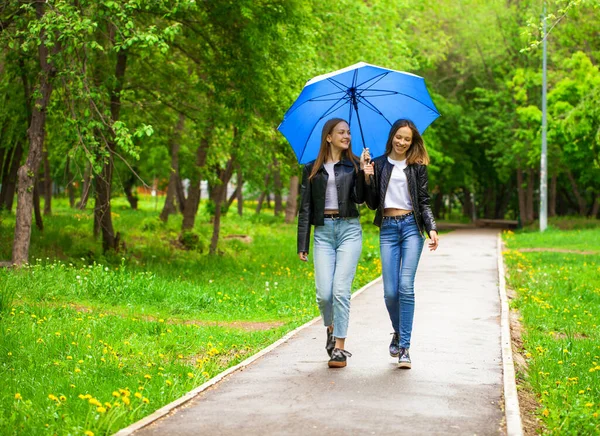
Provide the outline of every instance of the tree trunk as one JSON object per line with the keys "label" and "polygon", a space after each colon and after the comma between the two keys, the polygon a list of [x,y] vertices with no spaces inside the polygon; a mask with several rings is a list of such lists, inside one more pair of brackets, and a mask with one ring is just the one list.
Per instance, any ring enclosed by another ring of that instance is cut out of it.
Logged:
{"label": "tree trunk", "polygon": [[[227,163],[226,168],[218,171],[219,179],[221,183],[213,188],[215,205],[215,214],[213,222],[213,231],[209,253],[212,255],[216,253],[219,238],[222,207],[222,203],[226,200],[227,190],[227,186],[233,173],[233,158],[230,158]],[[234,133],[234,142],[236,140],[235,135]]]}
{"label": "tree trunk", "polygon": [[523,186],[524,180],[523,175],[523,171],[519,168],[517,168],[517,187],[519,210],[519,215],[522,226],[528,223],[527,219],[528,219],[526,204],[526,199],[525,190]]}
{"label": "tree trunk", "polygon": [[84,178],[82,187],[81,198],[78,205],[78,209],[83,210],[86,208],[89,197],[92,181],[92,168],[91,163],[88,163],[84,171]]}
{"label": "tree trunk", "polygon": [[237,178],[237,182],[238,186],[237,193],[237,209],[239,217],[243,216],[243,175],[240,167],[238,165]]}
{"label": "tree trunk", "polygon": [[[113,155],[115,149],[114,134],[111,132],[111,138],[107,143],[109,151],[109,155],[104,164],[102,175],[96,184],[96,198],[100,200],[98,211],[98,222],[102,231],[103,251],[118,250],[118,235],[115,234],[112,222],[111,209],[111,191],[114,166]],[[127,63],[127,55],[126,51],[122,50],[117,53],[117,59],[115,67],[115,85],[110,94],[110,103],[111,121],[114,122],[120,120],[121,95]],[[116,31],[111,28],[111,32]]]}
{"label": "tree trunk", "polygon": [[566,173],[571,184],[574,196],[577,200],[577,204],[579,209],[579,216],[585,216],[587,207],[586,206],[586,202],[585,198],[581,195],[576,181],[571,171],[567,168]]}
{"label": "tree trunk", "polygon": [[111,184],[113,168],[112,155],[107,157],[102,169],[102,173],[96,177],[95,208],[94,207],[95,222],[102,235],[103,252],[107,252],[116,248],[114,230],[112,222],[110,198],[111,192]]}
{"label": "tree trunk", "polygon": [[592,208],[590,215],[590,217],[595,218],[599,215],[600,211],[600,195],[596,195]]}
{"label": "tree trunk", "polygon": [[179,208],[180,213],[184,213],[185,208],[186,200],[185,194],[182,182],[181,177],[178,170],[176,184],[176,192],[177,204]]}
{"label": "tree trunk", "polygon": [[529,223],[533,222],[535,218],[534,209],[534,170],[530,168],[528,172],[527,193],[526,201],[527,203],[527,218]]}
{"label": "tree trunk", "polygon": [[[138,203],[139,199],[134,192],[135,183],[136,177],[134,173],[132,172],[125,181],[123,186],[126,197],[130,205],[133,210],[138,210]],[[134,170],[135,172],[135,167]]]}
{"label": "tree trunk", "polygon": [[472,197],[471,192],[469,188],[463,185],[462,189],[464,198],[462,203],[463,209],[463,215],[468,218],[472,220],[473,214],[473,208]]}
{"label": "tree trunk", "polygon": [[[31,231],[33,193],[36,175],[38,171],[42,156],[46,116],[46,112],[52,91],[51,81],[56,72],[48,62],[49,53],[45,43],[45,29],[40,30],[40,44],[38,48],[38,52],[41,71],[39,77],[39,96],[32,108],[32,115],[28,133],[30,145],[27,158],[24,165],[18,169],[18,197],[12,259],[13,264],[22,265],[28,261]],[[41,20],[44,14],[44,2],[36,2],[35,6],[37,19]],[[58,50],[57,44],[54,49]]]}
{"label": "tree trunk", "polygon": [[552,217],[556,216],[556,211],[557,189],[557,175],[555,174],[551,176],[549,198],[548,217]]}
{"label": "tree trunk", "polygon": [[227,205],[226,210],[228,210],[231,206],[233,202],[238,196],[239,186],[236,186],[236,188],[227,201]]}
{"label": "tree trunk", "polygon": [[283,211],[282,192],[283,188],[281,178],[280,164],[276,158],[274,158],[273,163],[273,173],[274,195],[274,215],[279,216]]}
{"label": "tree trunk", "polygon": [[[254,213],[258,214],[261,212],[262,206],[263,203],[268,193],[267,189],[265,189],[260,195],[257,203],[256,212]],[[269,181],[270,175],[268,172],[264,180],[264,186],[267,187]]]}
{"label": "tree trunk", "polygon": [[201,181],[201,168],[205,167],[209,143],[209,138],[212,132],[213,126],[210,122],[209,126],[198,147],[196,153],[196,167],[191,177],[190,186],[183,213],[182,232],[193,228],[195,223],[195,219],[200,201],[201,191],[200,183]]}
{"label": "tree trunk", "polygon": [[443,196],[441,192],[439,192],[434,196],[433,209],[433,213],[435,217],[441,218],[441,214],[443,206]]}
{"label": "tree trunk", "polygon": [[17,185],[17,176],[18,170],[21,164],[21,160],[23,155],[23,145],[22,141],[18,141],[14,147],[7,152],[4,163],[2,175],[0,195],[0,210],[4,209],[11,212]]}
{"label": "tree trunk", "polygon": [[34,214],[36,227],[43,233],[44,228],[42,215],[40,205],[39,187],[39,183],[37,181],[34,185],[33,198]]}
{"label": "tree trunk", "polygon": [[48,155],[47,144],[45,144],[43,152],[44,173],[43,180],[44,207],[44,215],[49,216],[51,215],[52,187],[52,182],[51,177],[49,160]]}
{"label": "tree trunk", "polygon": [[74,178],[70,170],[70,159],[71,158],[67,157],[66,166],[67,188],[69,200],[69,203],[71,208],[75,208],[75,195],[74,182]]}
{"label": "tree trunk", "polygon": [[297,210],[297,204],[299,188],[299,178],[296,174],[290,178],[289,192],[286,203],[285,216],[285,223],[289,224],[293,222],[296,216]]}
{"label": "tree trunk", "polygon": [[[111,138],[107,141],[106,145],[108,149],[109,155],[104,161],[101,175],[96,178],[96,200],[95,215],[102,233],[103,249],[105,253],[111,250],[117,250],[118,239],[115,235],[112,221],[111,210],[111,188],[114,164],[113,159],[113,154],[115,149],[114,134],[111,132]],[[110,94],[110,102],[111,120],[113,123],[120,119],[121,96],[120,95],[123,85],[123,81],[127,63],[127,55],[126,51],[122,50],[117,53],[117,59],[115,67],[115,85]]]}
{"label": "tree trunk", "polygon": [[168,221],[168,216],[176,212],[174,201],[177,196],[177,186],[179,179],[179,159],[180,139],[185,123],[185,116],[180,113],[177,125],[175,127],[172,135],[171,135],[169,147],[171,155],[171,168],[165,203],[159,218],[164,222]]}

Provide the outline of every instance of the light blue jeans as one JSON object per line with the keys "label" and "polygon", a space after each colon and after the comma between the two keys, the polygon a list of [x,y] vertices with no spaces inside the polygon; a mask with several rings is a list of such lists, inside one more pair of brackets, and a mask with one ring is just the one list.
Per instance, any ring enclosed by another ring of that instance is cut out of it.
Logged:
{"label": "light blue jeans", "polygon": [[405,348],[410,348],[410,343],[413,323],[415,302],[414,283],[417,268],[424,243],[424,239],[417,226],[414,216],[410,216],[403,219],[383,219],[380,231],[380,248],[385,302],[394,331],[399,333],[400,339],[399,346]]}
{"label": "light blue jeans", "polygon": [[325,326],[333,325],[333,335],[337,338],[346,338],[348,326],[350,306],[351,288],[362,249],[362,230],[358,218],[341,218],[337,219],[325,218],[323,226],[314,226],[314,261],[317,303]]}

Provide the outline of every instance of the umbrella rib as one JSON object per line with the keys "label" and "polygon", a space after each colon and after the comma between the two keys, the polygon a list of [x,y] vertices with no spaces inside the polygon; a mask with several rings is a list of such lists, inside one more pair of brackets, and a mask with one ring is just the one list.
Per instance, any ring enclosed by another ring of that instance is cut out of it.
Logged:
{"label": "umbrella rib", "polygon": [[340,82],[331,78],[328,78],[327,80],[336,86],[341,91],[345,93],[347,93],[347,86]]}
{"label": "umbrella rib", "polygon": [[365,98],[361,96],[359,98],[361,103],[363,103],[365,107],[369,109],[378,114],[387,121],[390,126],[392,125],[392,124],[382,112],[375,106]]}
{"label": "umbrella rib", "polygon": [[305,104],[309,102],[318,101],[331,101],[330,99],[324,100],[318,100],[319,98],[333,95],[342,93],[345,95],[340,97],[337,99],[344,98],[346,93],[343,91],[341,92],[335,92],[328,94],[321,95],[321,96],[306,100],[294,108],[291,112],[289,111],[285,114],[284,118],[287,118],[299,108]]}
{"label": "umbrella rib", "polygon": [[[394,94],[395,95],[401,95],[409,98],[428,108],[433,111],[437,114],[439,115],[439,112],[435,109],[419,100],[407,94],[395,91],[389,91],[393,94],[387,94],[385,95],[390,95]],[[372,90],[375,91],[386,91],[384,90]],[[366,98],[362,96],[362,93],[359,98]],[[371,97],[377,97],[375,96],[368,96]]]}
{"label": "umbrella rib", "polygon": [[366,88],[363,89],[366,90],[373,86],[381,80],[387,75],[390,73],[388,72],[384,72],[377,76],[375,76],[367,80],[356,86],[357,89],[370,82],[376,79],[378,79],[377,80]]}

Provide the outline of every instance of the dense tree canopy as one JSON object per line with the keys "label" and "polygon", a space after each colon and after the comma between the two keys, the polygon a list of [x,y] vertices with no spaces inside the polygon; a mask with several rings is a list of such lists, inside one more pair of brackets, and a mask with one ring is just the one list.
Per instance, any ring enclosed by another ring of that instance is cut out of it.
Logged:
{"label": "dense tree canopy", "polygon": [[[20,168],[28,158],[33,207],[39,211],[40,197],[44,198],[44,212],[49,215],[52,193],[69,193],[73,206],[85,207],[89,194],[94,201],[96,227],[106,250],[119,249],[119,232],[111,225],[110,198],[123,193],[136,208],[135,186],[150,186],[169,191],[162,220],[178,210],[184,214],[182,234],[192,229],[200,198],[200,180],[208,180],[215,223],[212,250],[217,249],[219,218],[229,203],[224,186],[232,180],[240,186],[237,195],[259,196],[259,206],[267,192],[275,195],[276,213],[281,212],[281,193],[297,184],[298,163],[276,127],[307,79],[361,61],[423,75],[442,115],[424,135],[432,158],[431,171],[435,215],[448,218],[453,209],[466,217],[509,218],[529,222],[537,218],[541,124],[541,1],[459,0],[395,0],[322,2],[310,0],[226,0],[199,2],[191,0],[45,1],[6,0],[0,6],[0,208],[13,210]],[[600,214],[600,36],[597,31],[598,0],[552,0],[547,2],[549,69],[549,140],[550,214]],[[38,227],[42,225],[42,214],[36,214]]]}

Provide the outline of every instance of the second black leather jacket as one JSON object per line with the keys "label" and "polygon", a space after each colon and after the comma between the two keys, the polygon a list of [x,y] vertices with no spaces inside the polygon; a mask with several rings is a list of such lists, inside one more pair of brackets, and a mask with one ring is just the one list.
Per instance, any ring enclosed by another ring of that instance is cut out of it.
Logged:
{"label": "second black leather jacket", "polygon": [[[418,164],[407,165],[404,171],[407,177],[409,192],[417,225],[422,235],[426,231],[428,235],[431,230],[437,231],[435,220],[430,207],[430,197],[428,189],[428,181],[427,166]],[[383,155],[373,160],[375,174],[374,179],[366,188],[366,201],[369,208],[377,211],[374,221],[374,224],[381,228],[385,198],[391,175],[394,165],[388,161],[388,155]]]}
{"label": "second black leather jacket", "polygon": [[[298,252],[309,252],[311,225],[320,226],[324,225],[325,196],[329,175],[322,165],[313,178],[308,180],[314,165],[313,161],[305,165],[303,172],[301,190],[301,199],[299,207],[298,226],[298,237],[297,242]],[[364,172],[356,170],[353,164],[348,160],[343,159],[334,165],[335,178],[337,190],[339,215],[343,218],[358,217],[359,213],[356,205],[365,202],[364,181]]]}

